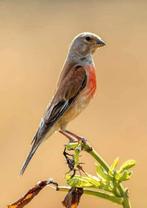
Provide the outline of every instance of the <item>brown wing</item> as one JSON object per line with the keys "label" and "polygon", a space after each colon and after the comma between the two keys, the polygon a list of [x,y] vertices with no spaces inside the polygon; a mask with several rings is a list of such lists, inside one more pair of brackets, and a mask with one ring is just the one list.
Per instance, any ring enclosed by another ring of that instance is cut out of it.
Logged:
{"label": "brown wing", "polygon": [[44,118],[44,124],[46,125],[46,129],[47,129],[54,125],[54,124],[63,114],[71,105],[84,87],[85,87],[87,79],[86,72],[84,68],[82,66],[76,65],[69,71],[67,75],[62,81],[59,86],[57,91],[54,97],[52,102],[47,111]]}

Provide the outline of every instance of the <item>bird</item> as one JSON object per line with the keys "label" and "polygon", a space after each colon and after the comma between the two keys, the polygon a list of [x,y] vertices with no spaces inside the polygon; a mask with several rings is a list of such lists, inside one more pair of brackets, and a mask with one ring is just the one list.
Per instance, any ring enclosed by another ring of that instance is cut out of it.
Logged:
{"label": "bird", "polygon": [[23,175],[30,161],[38,148],[42,142],[52,135],[55,131],[61,131],[62,133],[66,132],[71,133],[66,128],[68,123],[81,113],[89,103],[93,97],[95,93],[96,89],[96,70],[95,65],[93,59],[93,55],[96,50],[97,49],[105,45],[105,43],[102,38],[95,34],[90,32],[83,32],[75,36],[73,40],[72,40],[68,50],[67,56],[63,65],[61,73],[58,81],[55,93],[44,114],[41,120],[37,131],[32,141],[32,146],[30,151],[20,171],[20,175]]}

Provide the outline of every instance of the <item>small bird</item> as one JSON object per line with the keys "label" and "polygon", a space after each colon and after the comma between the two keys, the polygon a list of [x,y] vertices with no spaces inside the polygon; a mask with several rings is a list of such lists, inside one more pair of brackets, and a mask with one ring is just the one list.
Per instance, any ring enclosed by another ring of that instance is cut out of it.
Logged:
{"label": "small bird", "polygon": [[32,147],[22,168],[20,174],[23,174],[31,159],[41,143],[47,138],[51,136],[55,131],[70,132],[66,130],[67,124],[72,120],[86,107],[93,96],[96,90],[96,82],[95,65],[92,56],[96,49],[105,45],[105,43],[100,37],[93,33],[88,32],[84,32],[77,35],[72,41],[60,76],[55,94],[53,97],[51,102],[47,108],[45,114],[41,120],[39,127],[32,141]]}

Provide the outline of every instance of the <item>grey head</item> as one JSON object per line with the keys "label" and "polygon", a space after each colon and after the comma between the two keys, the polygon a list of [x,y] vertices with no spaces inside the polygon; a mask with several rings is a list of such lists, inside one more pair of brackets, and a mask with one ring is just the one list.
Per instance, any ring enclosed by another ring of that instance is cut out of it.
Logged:
{"label": "grey head", "polygon": [[96,49],[105,45],[105,42],[97,35],[93,33],[88,32],[84,32],[79,34],[73,39],[73,40],[70,47],[69,54],[74,54],[78,56],[83,57],[94,53]]}

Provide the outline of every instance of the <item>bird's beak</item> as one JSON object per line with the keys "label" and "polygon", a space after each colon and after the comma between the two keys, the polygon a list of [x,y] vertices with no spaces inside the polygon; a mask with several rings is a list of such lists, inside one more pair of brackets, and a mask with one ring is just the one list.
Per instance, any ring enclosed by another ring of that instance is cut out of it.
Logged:
{"label": "bird's beak", "polygon": [[104,41],[101,39],[97,39],[96,43],[98,46],[99,47],[105,46],[106,45]]}

